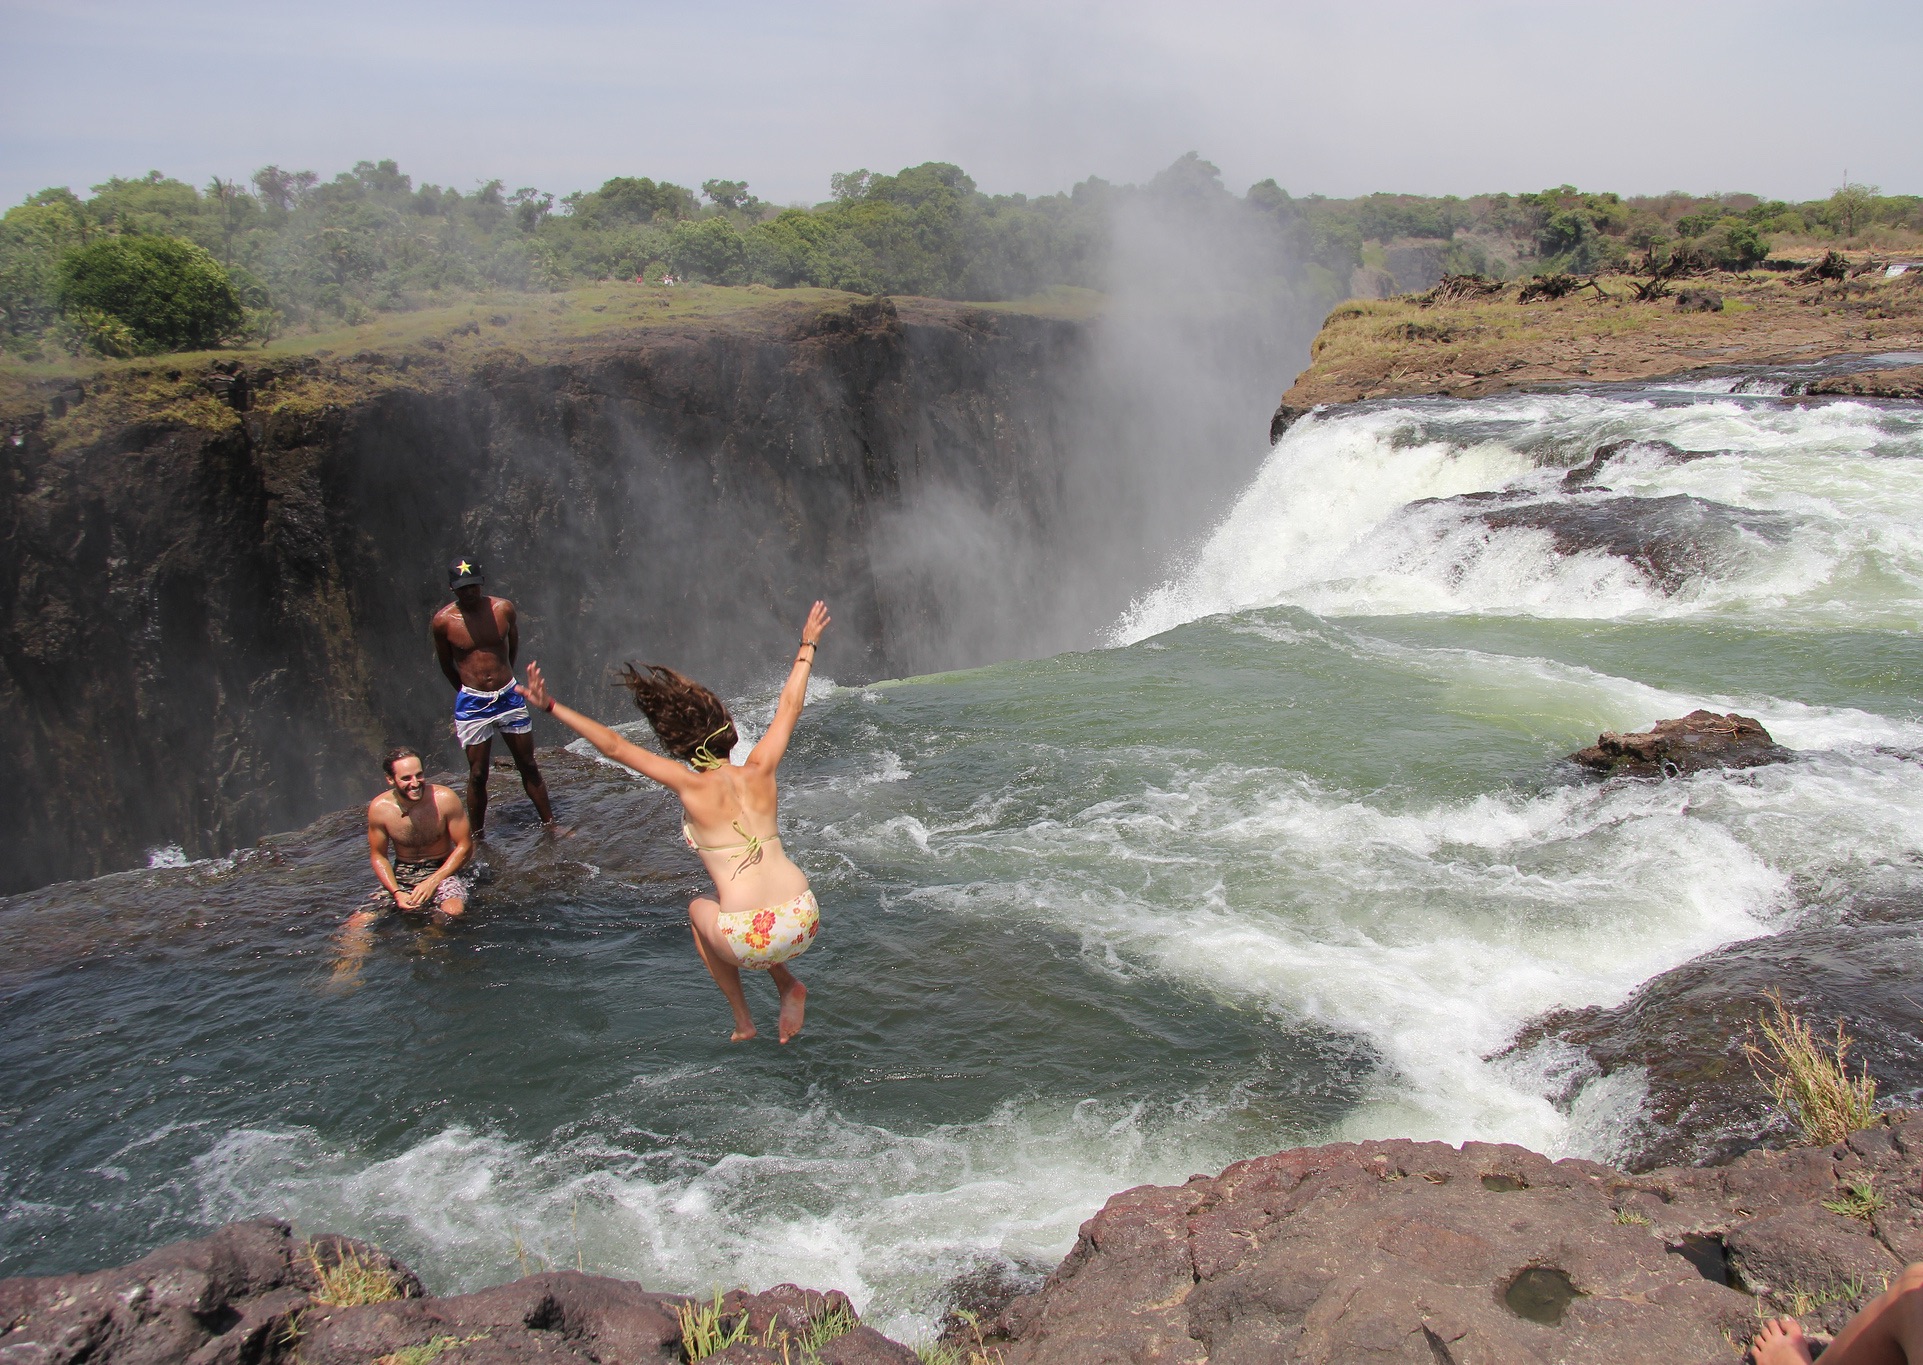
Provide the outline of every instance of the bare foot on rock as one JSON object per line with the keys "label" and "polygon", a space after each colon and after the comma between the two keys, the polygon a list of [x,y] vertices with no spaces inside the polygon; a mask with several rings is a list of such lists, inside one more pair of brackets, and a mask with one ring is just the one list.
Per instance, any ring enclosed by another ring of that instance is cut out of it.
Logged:
{"label": "bare foot on rock", "polygon": [[781,1002],[779,1020],[779,1040],[784,1045],[802,1030],[804,1020],[807,989],[801,982],[791,978],[789,984],[781,990]]}
{"label": "bare foot on rock", "polygon": [[1749,1356],[1755,1365],[1811,1365],[1812,1358],[1799,1324],[1795,1319],[1786,1317],[1766,1321],[1761,1330],[1751,1341]]}

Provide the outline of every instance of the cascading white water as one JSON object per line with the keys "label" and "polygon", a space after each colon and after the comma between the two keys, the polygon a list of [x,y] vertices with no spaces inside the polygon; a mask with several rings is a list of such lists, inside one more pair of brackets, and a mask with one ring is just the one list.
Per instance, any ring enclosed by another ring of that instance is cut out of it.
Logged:
{"label": "cascading white water", "polygon": [[[1923,419],[1913,409],[1845,402],[1813,407],[1739,396],[1690,402],[1575,394],[1511,396],[1472,404],[1413,403],[1305,419],[1290,431],[1204,547],[1166,583],[1137,601],[1112,631],[1115,644],[1144,639],[1181,622],[1246,607],[1289,603],[1326,615],[1391,615],[1420,612],[1489,613],[1596,619],[1714,615],[1776,624],[1915,628],[1923,618],[1923,527],[1912,512],[1923,500]],[[1788,531],[1780,544],[1753,537],[1747,550],[1675,592],[1665,592],[1632,564],[1605,553],[1562,555],[1540,529],[1490,530],[1467,503],[1421,506],[1421,501],[1499,490],[1539,503],[1592,503],[1607,495],[1646,498],[1682,495],[1781,519]],[[1663,441],[1687,451],[1727,453],[1677,464],[1648,449],[1626,452],[1584,490],[1562,488],[1563,474],[1603,444],[1626,440]]]}

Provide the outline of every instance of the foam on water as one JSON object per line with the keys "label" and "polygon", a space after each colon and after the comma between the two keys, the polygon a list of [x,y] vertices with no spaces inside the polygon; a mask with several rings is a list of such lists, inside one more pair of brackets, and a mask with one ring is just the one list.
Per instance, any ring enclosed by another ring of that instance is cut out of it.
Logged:
{"label": "foam on water", "polygon": [[[1136,752],[1132,763],[1157,776],[1129,795],[1025,818],[1018,787],[983,794],[942,821],[877,807],[823,828],[823,839],[861,867],[919,867],[906,899],[952,915],[1031,926],[1076,937],[1093,970],[1182,981],[1265,1012],[1365,1039],[1383,1060],[1370,1097],[1332,1136],[1409,1136],[1522,1142],[1545,1151],[1607,1157],[1621,1142],[1638,1099],[1621,1077],[1561,1108],[1544,1097],[1560,1089],[1488,1058],[1528,1019],[1551,1008],[1617,1004],[1643,981],[1719,945],[1775,930],[1799,905],[1793,887],[1857,881],[1886,859],[1923,856],[1923,769],[1878,747],[1916,748],[1923,725],[1858,711],[1739,696],[1707,700],[1760,715],[1784,742],[1813,751],[1795,765],[1665,783],[1562,787],[1413,806],[1333,788],[1297,773],[1233,764],[1196,765],[1188,752]],[[1352,638],[1347,648],[1452,681],[1489,711],[1565,706],[1627,726],[1704,702],[1583,668],[1467,650],[1415,650]]]}
{"label": "foam on water", "polygon": [[[453,1126],[385,1160],[330,1148],[307,1129],[231,1131],[194,1164],[204,1220],[213,1223],[272,1207],[310,1228],[363,1228],[398,1250],[441,1292],[474,1288],[547,1265],[636,1278],[653,1290],[704,1294],[717,1285],[798,1283],[842,1288],[881,1329],[908,1341],[932,1334],[931,1308],[946,1281],[986,1260],[1045,1267],[1061,1255],[1083,1220],[1115,1189],[1143,1181],[1174,1183],[1240,1155],[1222,1144],[1216,1121],[1243,1101],[1233,1087],[1223,1094],[1194,1093],[1171,1105],[1053,1102],[1005,1103],[985,1120],[906,1134],[844,1118],[825,1102],[798,1109],[731,1100],[730,1143],[713,1151],[673,1150],[655,1134],[623,1133],[616,1114],[580,1125],[590,1131],[539,1147]],[[630,1099],[665,1088],[693,1098],[729,1088],[728,1074],[681,1071],[636,1079]]]}
{"label": "foam on water", "polygon": [[[1596,395],[1523,396],[1470,403],[1415,403],[1305,419],[1284,436],[1251,486],[1191,562],[1132,606],[1114,626],[1111,643],[1129,643],[1208,615],[1285,602],[1327,615],[1490,613],[1598,619],[1714,615],[1913,628],[1923,620],[1923,529],[1911,513],[1923,490],[1923,415],[1855,401],[1798,407],[1719,393],[1691,401]],[[1528,501],[1577,504],[1606,492],[1647,498],[1684,494],[1784,520],[1788,531],[1779,544],[1752,535],[1691,582],[1669,592],[1630,561],[1597,551],[1560,555],[1549,532],[1524,525],[1496,531],[1476,516],[1478,507],[1420,501],[1501,489]],[[1560,475],[1603,443],[1626,440],[1666,441],[1684,449],[1731,452],[1679,465],[1634,450],[1611,464],[1588,490],[1563,490]]]}

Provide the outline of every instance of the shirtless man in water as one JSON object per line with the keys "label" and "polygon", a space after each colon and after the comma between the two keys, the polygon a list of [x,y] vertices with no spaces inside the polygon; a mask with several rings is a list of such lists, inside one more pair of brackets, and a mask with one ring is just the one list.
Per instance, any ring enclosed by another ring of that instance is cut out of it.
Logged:
{"label": "shirtless man in water", "polygon": [[431,633],[441,670],[456,690],[453,725],[470,764],[466,801],[474,839],[484,838],[491,745],[497,731],[510,752],[542,823],[550,833],[558,833],[545,783],[535,760],[531,717],[512,673],[518,646],[518,623],[513,602],[484,593],[481,564],[462,557],[449,567],[449,583],[456,600],[441,608],[432,619]]}
{"label": "shirtless man in water", "polygon": [[[426,781],[421,758],[410,748],[395,749],[383,762],[389,789],[373,799],[366,810],[370,862],[387,900],[405,912],[431,905],[436,914],[450,918],[463,913],[468,890],[458,872],[471,854],[472,844],[466,812],[453,790]],[[372,910],[364,910],[357,915],[371,917]]]}

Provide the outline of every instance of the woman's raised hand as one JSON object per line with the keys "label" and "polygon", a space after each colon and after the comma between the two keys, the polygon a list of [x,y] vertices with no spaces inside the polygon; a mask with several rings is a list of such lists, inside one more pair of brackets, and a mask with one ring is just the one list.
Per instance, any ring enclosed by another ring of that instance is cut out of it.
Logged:
{"label": "woman's raised hand", "polygon": [[802,645],[818,645],[819,638],[831,620],[824,601],[818,600],[813,603],[802,631]]}
{"label": "woman's raised hand", "polygon": [[530,705],[546,711],[552,711],[553,702],[547,692],[543,675],[537,662],[530,661],[527,670],[527,682],[518,685],[519,692]]}

